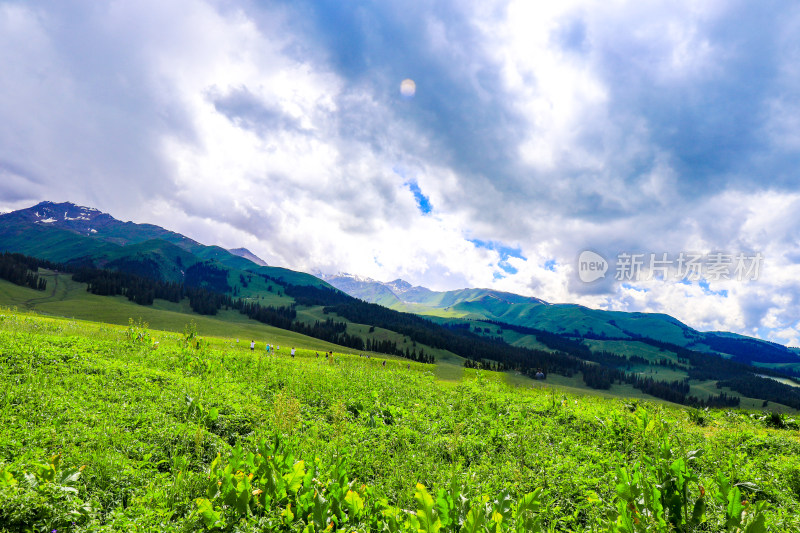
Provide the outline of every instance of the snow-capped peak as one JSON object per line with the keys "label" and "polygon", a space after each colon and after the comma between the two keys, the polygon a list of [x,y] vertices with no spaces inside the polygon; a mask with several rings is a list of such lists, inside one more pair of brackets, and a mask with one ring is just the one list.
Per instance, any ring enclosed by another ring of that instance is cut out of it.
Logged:
{"label": "snow-capped peak", "polygon": [[344,272],[340,272],[334,275],[326,275],[325,277],[329,279],[338,278],[345,278],[350,279],[357,282],[368,283],[381,283],[369,277],[361,276]]}

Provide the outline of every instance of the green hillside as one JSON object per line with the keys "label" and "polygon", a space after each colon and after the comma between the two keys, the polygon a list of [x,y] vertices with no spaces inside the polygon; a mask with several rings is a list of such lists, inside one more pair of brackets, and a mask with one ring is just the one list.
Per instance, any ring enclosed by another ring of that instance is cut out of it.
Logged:
{"label": "green hillside", "polygon": [[67,203],[43,202],[30,208],[0,215],[0,251],[14,252],[58,263],[89,265],[100,268],[107,268],[144,275],[165,281],[182,282],[186,269],[200,262],[207,262],[228,272],[229,284],[243,288],[239,282],[240,276],[252,273],[277,279],[284,284],[329,287],[325,282],[313,276],[279,267],[261,266],[217,246],[206,246],[184,236],[154,225],[120,221],[105,213]]}
{"label": "green hillside", "polygon": [[[427,316],[441,323],[442,319],[474,321],[492,321],[540,330],[574,338],[635,340],[642,337],[732,359],[746,364],[785,372],[800,377],[800,358],[797,351],[771,342],[725,332],[699,332],[667,314],[608,311],[589,308],[575,304],[551,304],[535,298],[486,289],[465,289],[449,291],[432,291],[423,287],[414,287],[401,280],[386,283],[347,275],[339,275],[325,278],[334,286],[355,297],[384,305],[396,310]],[[523,342],[518,345],[536,347],[536,342]]]}
{"label": "green hillside", "polygon": [[[344,275],[333,281],[343,290],[386,303],[389,309],[354,299],[312,275],[258,264],[216,246],[206,246],[157,226],[120,221],[98,211],[69,204],[43,203],[31,208],[0,215],[0,248],[29,255],[29,259],[5,257],[11,271],[42,266],[62,272],[44,274],[50,294],[18,299],[8,297],[9,306],[20,300],[25,307],[56,315],[80,317],[125,324],[128,318],[139,316],[155,326],[179,332],[186,323],[186,313],[198,314],[198,324],[214,334],[230,331],[253,337],[256,331],[229,328],[274,327],[262,335],[299,335],[316,340],[307,346],[338,345],[354,352],[384,353],[417,361],[434,362],[438,378],[459,380],[465,367],[504,371],[511,383],[544,372],[551,383],[562,380],[566,386],[592,389],[603,394],[652,397],[692,406],[749,406],[774,405],[778,410],[800,409],[800,393],[785,381],[800,376],[800,356],[785,347],[746,337],[694,330],[664,314],[608,312],[570,304],[549,304],[538,299],[483,288],[438,292],[397,280],[386,284]],[[68,273],[85,283],[98,299],[87,299],[86,285],[76,286]],[[33,255],[59,264],[26,263]],[[672,356],[656,358],[645,355],[655,348]]]}
{"label": "green hillside", "polygon": [[589,335],[605,336],[611,338],[630,338],[636,334],[685,346],[696,340],[695,331],[672,317],[662,314],[613,312],[591,309],[575,304],[550,304],[539,299],[488,289],[466,289],[447,291],[432,291],[397,280],[390,283],[384,283],[343,276],[328,277],[330,283],[351,295],[401,311],[433,316],[479,320],[485,319],[540,329],[556,333],[584,336]]}
{"label": "green hillside", "polygon": [[[262,350],[267,343],[282,346],[294,346],[317,350],[356,353],[352,349],[294,332],[266,325],[250,319],[234,310],[221,310],[218,315],[211,317],[193,313],[185,299],[180,304],[157,299],[152,307],[138,305],[121,296],[97,296],[86,291],[86,284],[73,281],[71,275],[40,270],[40,275],[48,281],[48,289],[45,293],[0,280],[0,305],[50,315],[126,326],[131,319],[148,323],[153,328],[180,333],[193,321],[200,335],[238,338],[243,344],[255,339]],[[436,357],[437,361],[434,371],[440,379],[459,380],[463,374],[463,359],[445,350],[431,348],[423,344],[414,344],[415,349],[422,349]],[[413,344],[409,339],[392,331],[348,322],[348,332],[375,341],[391,340],[402,346]],[[276,290],[258,292],[265,295],[251,298],[263,305],[280,306],[294,304],[293,300],[286,295],[278,296]],[[319,307],[303,308],[298,315],[308,323],[328,318]],[[372,353],[372,355],[390,359],[400,359],[386,354]],[[254,283],[266,283],[260,278],[254,277]],[[347,321],[333,315],[338,320]]]}
{"label": "green hillside", "polygon": [[139,306],[122,297],[97,296],[87,292],[85,284],[73,282],[70,275],[42,272],[42,276],[48,280],[48,290],[44,293],[16,285],[0,280],[0,305],[37,312],[41,314],[120,325],[127,325],[130,319],[141,320],[160,330],[182,332],[189,323],[194,322],[200,335],[237,338],[243,341],[258,340],[261,347],[266,343],[285,345],[298,344],[310,349],[329,350],[342,348],[326,342],[262,324],[233,311],[224,311],[212,318],[192,313],[185,301],[179,304],[159,300],[152,306]]}
{"label": "green hillside", "polygon": [[[194,314],[185,300],[178,304],[157,299],[153,306],[136,305],[122,297],[97,296],[86,292],[86,284],[73,282],[70,275],[41,271],[41,276],[48,280],[48,289],[45,293],[22,287],[0,280],[0,304],[51,315],[123,325],[128,324],[129,320],[142,321],[157,329],[179,333],[184,331],[188,324],[193,323],[201,335],[238,338],[243,344],[255,339],[260,349],[266,344],[300,347],[310,349],[354,353],[353,350],[293,332],[258,323],[233,310],[223,310],[216,316],[210,317]],[[437,363],[431,368],[438,379],[457,381],[464,376],[464,359],[448,351],[412,342],[409,338],[394,331],[363,324],[353,323],[335,314],[324,315],[321,306],[300,307],[298,319],[307,323],[331,318],[347,322],[348,333],[375,341],[391,341],[402,347],[421,349],[435,357]],[[658,399],[623,383],[614,383],[604,390],[591,389],[579,375],[567,377],[552,374],[548,375],[547,385],[573,393],[627,398]],[[650,356],[653,360],[666,358],[663,352],[645,344],[619,341],[585,341],[592,349],[612,351],[621,355]],[[687,374],[653,364],[642,366],[629,366],[628,371],[646,377],[662,380],[684,379]],[[541,350],[550,350],[534,336],[518,334],[507,328],[501,332],[509,344]],[[707,398],[721,392],[714,389],[715,381],[706,380],[692,385],[691,394],[701,398]],[[510,369],[504,373],[505,381],[516,386],[538,386],[538,383]],[[740,398],[740,406],[755,409],[763,408],[763,401],[743,395],[729,389],[721,389],[726,393]],[[273,300],[258,300],[275,305],[292,303],[290,298],[271,292]],[[768,409],[780,412],[795,412],[781,403],[771,403]],[[373,353],[377,357],[394,359],[396,357]],[[498,329],[486,327],[492,337]]]}
{"label": "green hillside", "polygon": [[794,419],[739,410],[693,410],[646,402],[571,395],[551,388],[510,388],[495,373],[470,371],[457,383],[436,381],[427,365],[334,353],[331,359],[301,348],[296,357],[252,352],[231,338],[196,337],[191,334],[43,317],[2,309],[0,313],[0,421],[0,531],[114,532],[145,531],[357,531],[470,531],[732,531],[797,531],[800,527],[800,444]]}

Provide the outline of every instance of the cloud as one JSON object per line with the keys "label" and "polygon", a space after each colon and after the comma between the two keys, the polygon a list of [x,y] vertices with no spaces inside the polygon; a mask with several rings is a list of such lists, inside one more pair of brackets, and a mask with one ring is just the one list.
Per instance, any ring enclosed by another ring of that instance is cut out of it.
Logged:
{"label": "cloud", "polygon": [[[800,337],[798,209],[799,127],[797,120],[799,7],[787,2],[775,9],[748,2],[619,2],[607,7],[584,1],[533,3],[522,0],[482,2],[321,2],[150,0],[104,4],[0,1],[0,210],[24,207],[41,200],[70,200],[100,208],[120,218],[161,224],[203,242],[250,249],[270,263],[304,270],[349,271],[379,279],[403,278],[436,289],[487,286],[561,302],[573,302],[610,309],[667,312],[696,327],[726,329],[783,340]],[[592,284],[581,283],[574,262],[588,248],[610,259],[621,253],[761,252],[765,259],[763,275],[752,282],[706,280],[707,286],[652,279],[623,285],[609,276]],[[415,97],[404,98],[398,89],[403,79],[415,80]]]}
{"label": "cloud", "polygon": [[239,128],[255,130],[257,132],[267,132],[277,130],[302,131],[302,126],[299,120],[285,112],[276,105],[271,105],[261,100],[244,86],[230,90],[227,94],[220,94],[214,90],[210,91],[209,98],[217,112],[225,116]]}

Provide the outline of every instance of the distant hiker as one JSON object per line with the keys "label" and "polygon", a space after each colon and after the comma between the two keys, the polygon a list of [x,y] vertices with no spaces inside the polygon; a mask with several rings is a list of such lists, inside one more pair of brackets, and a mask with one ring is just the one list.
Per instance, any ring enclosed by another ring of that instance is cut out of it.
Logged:
{"label": "distant hiker", "polygon": [[255,347],[255,341],[253,341],[255,340],[251,341],[250,347],[251,351],[254,351]]}
{"label": "distant hiker", "polygon": [[538,369],[535,375],[535,379],[540,380],[541,380],[545,379],[545,375],[541,369]]}
{"label": "distant hiker", "polygon": [[270,346],[271,345],[267,344],[266,343],[265,348],[267,355],[268,355],[270,350]]}
{"label": "distant hiker", "polygon": [[385,369],[386,365],[386,361],[384,360],[382,364],[382,365]]}
{"label": "distant hiker", "polygon": [[315,357],[318,358],[319,356],[318,352],[315,352]]}
{"label": "distant hiker", "polygon": [[291,357],[293,358],[295,357],[295,353],[296,353],[294,346],[292,349],[291,347]]}

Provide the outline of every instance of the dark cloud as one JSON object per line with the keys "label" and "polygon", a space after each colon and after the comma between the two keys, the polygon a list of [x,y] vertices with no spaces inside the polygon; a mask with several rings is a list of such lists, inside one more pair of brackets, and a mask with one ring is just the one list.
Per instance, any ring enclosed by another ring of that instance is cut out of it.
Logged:
{"label": "dark cloud", "polygon": [[289,131],[302,132],[303,128],[298,120],[284,112],[278,105],[265,103],[245,87],[241,86],[230,90],[223,94],[217,89],[209,90],[208,97],[218,112],[226,116],[240,127],[260,133],[279,131]]}
{"label": "dark cloud", "polygon": [[0,159],[7,166],[25,167],[26,178],[46,182],[47,186],[35,191],[41,201],[55,196],[121,213],[132,213],[132,208],[154,197],[171,195],[170,169],[163,157],[160,143],[164,135],[191,136],[191,128],[183,111],[163,88],[153,87],[150,66],[135,37],[138,25],[146,20],[122,21],[111,5],[60,2],[56,4],[32,2],[6,5],[0,12],[0,25],[5,25],[2,49],[13,52],[15,61],[9,63],[0,52],[4,74],[0,83],[0,123]]}
{"label": "dark cloud", "polygon": [[[784,21],[793,17],[783,9],[766,9],[763,4],[737,2],[728,5],[720,16],[705,20],[685,20],[680,13],[664,13],[661,24],[651,20],[648,33],[629,25],[648,21],[625,18],[612,19],[605,32],[593,35],[597,71],[610,89],[612,117],[636,116],[645,120],[653,147],[668,154],[679,181],[680,191],[684,197],[713,194],[732,185],[762,186],[767,183],[764,174],[775,175],[769,167],[794,165],[797,156],[775,158],[772,147],[763,130],[768,101],[775,96],[773,92],[778,75],[786,60],[777,41]],[[687,35],[674,41],[663,39],[677,26],[686,31]],[[686,62],[699,61],[698,65],[680,64],[683,53]],[[782,4],[788,11],[796,13],[798,7]],[[630,171],[629,178],[634,180],[638,173]],[[782,180],[782,185],[797,186]]]}
{"label": "dark cloud", "polygon": [[[418,131],[426,136],[432,144],[427,155],[465,174],[491,175],[496,178],[498,188],[515,179],[516,144],[522,135],[525,125],[504,96],[498,65],[488,56],[477,29],[457,3],[445,2],[430,4],[423,2],[362,4],[330,1],[301,4],[300,13],[309,15],[314,24],[306,28],[308,39],[318,42],[339,74],[355,85],[367,84],[376,97],[395,109],[399,116],[412,120]],[[400,81],[406,78],[412,78],[418,87],[414,99],[407,102],[401,100],[399,92]],[[428,33],[441,27],[439,49]],[[354,121],[345,121],[342,127],[351,127]]]}
{"label": "dark cloud", "polygon": [[[340,252],[337,237],[363,250],[377,265],[391,264],[383,241],[396,228],[417,228],[393,273],[404,268],[420,284],[468,284],[480,267],[433,252],[454,243],[474,253],[467,241],[513,245],[514,254],[495,247],[500,259],[483,269],[511,281],[530,272],[516,258],[569,264],[582,249],[594,249],[611,260],[618,252],[678,253],[692,244],[731,251],[761,249],[775,261],[776,271],[798,261],[795,217],[770,222],[770,209],[791,210],[774,198],[798,192],[800,166],[800,7],[787,1],[767,5],[742,1],[718,5],[662,2],[602,8],[589,4],[565,11],[535,31],[550,32],[520,45],[506,34],[508,4],[493,7],[454,1],[408,2],[275,1],[156,3],[0,2],[0,204],[66,199],[146,222],[151,204],[163,208],[157,221],[201,240],[250,238],[264,245],[254,250],[295,268],[321,261],[333,268],[343,258],[362,250]],[[798,315],[798,288],[778,281],[793,299],[789,304],[743,289],[742,311],[748,327],[757,327],[778,308],[788,322]],[[622,297],[612,271],[594,284],[562,279],[563,294],[634,307],[644,301]],[[414,98],[401,98],[400,80],[411,78],[417,83]],[[552,272],[523,284],[536,289],[554,286]],[[647,295],[652,309],[665,305],[655,291]],[[318,222],[327,233],[307,230]],[[760,207],[759,191],[771,191]]]}

